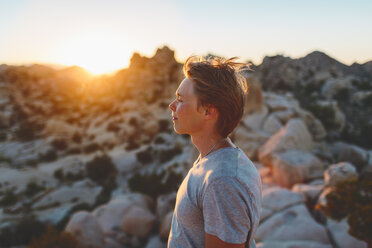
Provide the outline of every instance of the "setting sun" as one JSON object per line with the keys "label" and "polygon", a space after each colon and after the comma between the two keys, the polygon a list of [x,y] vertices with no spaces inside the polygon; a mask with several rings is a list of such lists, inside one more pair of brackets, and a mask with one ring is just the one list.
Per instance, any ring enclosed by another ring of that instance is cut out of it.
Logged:
{"label": "setting sun", "polygon": [[82,67],[91,73],[95,75],[112,72],[125,67],[128,65],[129,58],[132,51],[124,49],[130,45],[120,37],[110,34],[100,33],[84,33],[80,35],[72,37],[61,44],[59,49],[61,52],[59,55],[61,64],[70,65],[76,65]]}

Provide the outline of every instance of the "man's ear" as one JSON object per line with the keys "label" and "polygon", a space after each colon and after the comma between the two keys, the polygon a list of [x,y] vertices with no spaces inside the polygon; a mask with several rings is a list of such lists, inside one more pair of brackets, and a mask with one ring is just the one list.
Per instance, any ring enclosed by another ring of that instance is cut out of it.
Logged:
{"label": "man's ear", "polygon": [[218,112],[217,108],[213,105],[209,105],[205,107],[204,114],[207,120],[208,119],[212,119],[217,118],[218,114]]}

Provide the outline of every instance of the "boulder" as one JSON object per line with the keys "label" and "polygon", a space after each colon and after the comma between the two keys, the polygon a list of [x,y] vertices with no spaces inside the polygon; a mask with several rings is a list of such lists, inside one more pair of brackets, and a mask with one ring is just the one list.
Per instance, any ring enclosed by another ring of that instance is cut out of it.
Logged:
{"label": "boulder", "polygon": [[316,200],[322,191],[324,187],[324,184],[315,184],[317,185],[303,184],[299,183],[294,185],[293,186],[291,190],[294,192],[300,193],[304,195],[307,201],[308,201],[312,202]]}
{"label": "boulder", "polygon": [[285,96],[279,95],[273,93],[269,93],[265,92],[264,95],[265,102],[268,107],[270,111],[277,111],[290,109],[294,107],[294,106]]}
{"label": "boulder", "polygon": [[295,113],[292,109],[288,109],[286,110],[280,110],[272,113],[271,115],[275,116],[281,123],[287,123],[290,119],[295,117]]}
{"label": "boulder", "polygon": [[171,227],[173,215],[173,210],[164,216],[164,217],[161,221],[159,229],[159,234],[161,239],[165,241],[168,240],[169,235]]}
{"label": "boulder", "polygon": [[262,129],[263,123],[269,112],[267,107],[266,106],[262,106],[262,107],[255,111],[255,112],[248,114],[244,115],[242,119],[242,124],[246,127],[250,128],[252,130],[258,130]]}
{"label": "boulder", "polygon": [[119,228],[122,220],[125,214],[131,206],[135,205],[139,207],[145,208],[149,208],[149,198],[141,194],[126,194],[117,197],[106,204],[100,206],[93,211],[93,215],[96,217],[102,228],[105,233],[111,232],[113,230]]}
{"label": "boulder", "polygon": [[278,187],[271,187],[266,189],[262,193],[262,209],[260,217],[260,221],[263,221],[275,213],[291,206],[300,204],[304,203],[304,196],[301,194],[290,191],[290,190]]}
{"label": "boulder", "polygon": [[135,236],[142,239],[143,238],[147,238],[154,226],[156,219],[155,215],[152,214],[149,209],[145,208],[135,205],[134,205],[129,208],[129,210],[125,212],[120,225],[122,230],[127,233]]}
{"label": "boulder", "polygon": [[271,134],[275,134],[278,131],[283,127],[282,123],[274,116],[276,115],[270,114],[265,121],[263,127],[263,131],[267,132]]}
{"label": "boulder", "polygon": [[244,126],[240,126],[234,131],[233,136],[233,140],[236,145],[244,151],[246,152],[247,156],[254,160],[257,158],[257,154],[259,147],[263,145],[270,137],[270,134],[267,133],[262,131],[256,130],[258,131],[250,131],[246,128]]}
{"label": "boulder", "polygon": [[283,128],[269,139],[264,145],[259,148],[258,153],[258,157],[260,162],[266,166],[271,166],[272,162],[272,158],[273,154],[277,152],[281,152],[292,149],[297,149],[307,151],[311,151],[313,146],[312,138],[303,121],[300,119],[295,118],[290,120]]}
{"label": "boulder", "polygon": [[328,99],[332,99],[340,90],[348,90],[352,88],[352,84],[349,78],[344,78],[339,79],[331,78],[326,81],[326,83],[322,86],[321,90],[321,94]]}
{"label": "boulder", "polygon": [[158,219],[160,220],[171,211],[174,209],[177,194],[176,192],[172,192],[172,193],[158,196],[156,203],[156,214]]}
{"label": "boulder", "polygon": [[315,117],[311,112],[301,109],[303,108],[298,108],[297,107],[296,112],[299,118],[303,120],[312,136],[315,141],[320,141],[324,139],[327,135],[327,133],[323,125],[320,120]]}
{"label": "boulder", "polygon": [[72,234],[76,238],[79,243],[81,247],[92,248],[99,248],[104,247],[104,236],[101,228],[97,220],[91,213],[84,211],[80,211],[75,213],[69,221],[65,229],[65,231]]}
{"label": "boulder", "polygon": [[317,205],[319,207],[325,207],[327,204],[327,200],[326,196],[334,190],[334,188],[330,187],[326,187],[328,186],[324,187],[321,193],[318,198]]}
{"label": "boulder", "polygon": [[322,177],[324,170],[324,166],[321,160],[320,160],[315,156],[310,153],[304,151],[298,150],[289,150],[284,152],[273,155],[272,162],[272,172],[274,180],[280,185],[284,187],[291,188],[294,184],[299,183],[303,183],[313,179],[320,178]]}
{"label": "boulder", "polygon": [[338,102],[335,100],[320,100],[315,103],[315,107],[316,106],[323,108],[327,108],[334,112],[334,115],[332,120],[328,120],[329,124],[328,130],[330,129],[337,132],[342,132],[344,128],[346,123],[346,119],[345,115],[341,110],[338,105]]}
{"label": "boulder", "polygon": [[337,142],[330,146],[330,151],[332,152],[334,159],[335,157],[336,162],[349,162],[355,166],[356,168],[360,169],[365,165],[368,163],[368,151],[365,150],[355,145],[349,144],[342,142]]}
{"label": "boulder", "polygon": [[159,237],[160,236],[154,236],[152,237],[151,237],[145,247],[146,248],[166,248],[167,246],[167,244],[166,243],[161,241]]}
{"label": "boulder", "polygon": [[265,241],[257,244],[256,248],[332,248],[334,247],[330,244],[324,244],[317,242],[310,241],[294,240],[290,240],[286,241]]}
{"label": "boulder", "polygon": [[358,178],[358,174],[355,167],[351,164],[347,162],[343,162],[331,165],[330,165],[328,169],[324,172],[324,179],[327,185],[331,186],[335,186],[339,183],[347,181],[356,179]]}
{"label": "boulder", "polygon": [[325,227],[316,222],[312,217],[304,204],[298,204],[276,213],[269,218],[264,221],[259,226],[255,235],[256,241],[286,241],[295,239],[299,240],[316,242],[322,244],[329,245],[330,241],[328,236]]}
{"label": "boulder", "polygon": [[327,219],[327,228],[329,231],[331,236],[338,248],[367,248],[367,244],[366,243],[351,236],[348,232],[349,226],[346,220],[347,219],[344,219],[339,222],[335,221],[331,219]]}

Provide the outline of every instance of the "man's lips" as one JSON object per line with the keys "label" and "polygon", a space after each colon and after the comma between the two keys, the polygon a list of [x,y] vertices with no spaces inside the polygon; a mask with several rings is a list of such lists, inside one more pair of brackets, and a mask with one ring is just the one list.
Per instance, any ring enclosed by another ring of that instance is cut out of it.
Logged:
{"label": "man's lips", "polygon": [[178,118],[174,116],[172,116],[172,120],[177,120]]}

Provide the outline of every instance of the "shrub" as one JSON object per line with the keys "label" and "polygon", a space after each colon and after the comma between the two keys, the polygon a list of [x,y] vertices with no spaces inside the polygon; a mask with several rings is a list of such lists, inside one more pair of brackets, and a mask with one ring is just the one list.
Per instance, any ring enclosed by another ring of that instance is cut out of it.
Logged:
{"label": "shrub", "polygon": [[73,147],[69,149],[66,151],[66,154],[80,154],[82,152],[80,148],[78,147]]}
{"label": "shrub", "polygon": [[137,118],[133,117],[131,117],[129,121],[129,124],[134,127],[138,127],[138,122]]}
{"label": "shrub", "polygon": [[349,98],[350,94],[350,90],[346,88],[342,88],[344,89],[341,89],[335,94],[333,98],[337,100],[339,102],[347,102]]}
{"label": "shrub", "polygon": [[166,142],[164,138],[160,136],[159,136],[155,138],[154,143],[157,144],[164,144]]}
{"label": "shrub", "polygon": [[338,184],[333,191],[326,196],[327,204],[326,206],[318,206],[328,216],[333,219],[340,220],[346,217],[349,225],[349,234],[368,243],[368,247],[372,247],[372,236],[369,234],[372,229],[372,173],[366,173],[361,175],[359,180],[356,179],[344,182]]}
{"label": "shrub", "polygon": [[129,137],[127,147],[126,145],[126,150],[129,150],[127,151],[138,149],[140,146],[139,142],[136,140],[138,140],[138,136],[137,138],[133,136],[134,137]]}
{"label": "shrub", "polygon": [[330,106],[323,106],[316,104],[310,104],[308,108],[318,119],[322,122],[326,129],[330,129],[334,128],[335,124],[335,113],[334,109]]}
{"label": "shrub", "polygon": [[138,161],[143,164],[147,164],[153,161],[154,160],[151,147],[147,147],[149,148],[143,151],[138,152],[136,155]]}
{"label": "shrub", "polygon": [[8,227],[3,228],[0,232],[0,244],[5,247],[25,245],[29,244],[33,237],[38,237],[45,231],[46,227],[44,223],[37,220],[31,217],[24,218],[14,226]]}
{"label": "shrub", "polygon": [[60,150],[65,150],[67,147],[68,146],[66,140],[62,139],[54,139],[51,144],[55,149]]}
{"label": "shrub", "polygon": [[162,119],[160,120],[159,121],[159,132],[170,132],[169,123],[170,122],[166,119]]}
{"label": "shrub", "polygon": [[40,131],[43,129],[44,125],[36,123],[37,122],[32,122],[25,120],[23,121],[21,121],[18,128],[16,129],[15,134],[21,141],[29,141],[35,139]]}
{"label": "shrub", "polygon": [[182,148],[178,146],[176,146],[173,148],[168,150],[164,150],[160,151],[159,158],[160,162],[162,163],[166,162],[170,160],[177,155],[182,153]]}
{"label": "shrub", "polygon": [[112,180],[112,177],[116,178],[117,171],[114,164],[109,156],[105,154],[101,156],[97,156],[86,164],[86,172],[88,177],[99,184],[104,184],[106,180]]}
{"label": "shrub", "polygon": [[30,197],[45,189],[45,187],[36,183],[37,182],[29,182],[26,187],[26,188],[25,192],[24,192],[27,197]]}
{"label": "shrub", "polygon": [[64,174],[62,168],[55,170],[53,174],[54,178],[59,179],[57,180],[63,181],[64,177]]}
{"label": "shrub", "polygon": [[32,238],[32,240],[28,248],[78,248],[78,243],[75,237],[71,234],[66,232],[58,233],[58,232],[54,227],[50,226],[48,226],[45,233],[43,233],[40,237],[36,238]]}
{"label": "shrub", "polygon": [[372,108],[372,94],[367,96],[364,98],[363,98],[362,102],[364,106],[368,108]]}
{"label": "shrub", "polygon": [[0,132],[0,142],[3,142],[7,140],[7,133],[5,132]]}
{"label": "shrub", "polygon": [[76,144],[80,144],[82,141],[82,137],[80,133],[79,132],[75,132],[72,138],[73,142],[78,143]]}
{"label": "shrub", "polygon": [[171,192],[177,190],[180,184],[182,179],[182,175],[169,170],[168,173],[165,171],[158,173],[154,171],[149,173],[141,174],[136,172],[128,181],[129,187],[131,191],[138,192],[151,196],[155,198],[159,195]]}
{"label": "shrub", "polygon": [[15,195],[13,191],[9,189],[5,191],[3,196],[1,200],[0,201],[0,206],[7,206],[12,205],[16,203],[18,199],[17,195]]}
{"label": "shrub", "polygon": [[98,150],[100,150],[100,148],[101,148],[99,144],[95,143],[92,143],[84,147],[84,152],[86,153],[90,153],[94,152]]}
{"label": "shrub", "polygon": [[40,161],[51,162],[56,160],[58,156],[57,157],[57,152],[53,149],[49,149],[47,152],[39,154],[39,159]]}
{"label": "shrub", "polygon": [[0,155],[0,162],[6,162],[10,164],[12,163],[12,159],[2,155],[1,153]]}
{"label": "shrub", "polygon": [[120,130],[120,128],[117,124],[117,123],[113,121],[111,122],[107,125],[107,126],[106,130],[109,131],[116,133]]}

